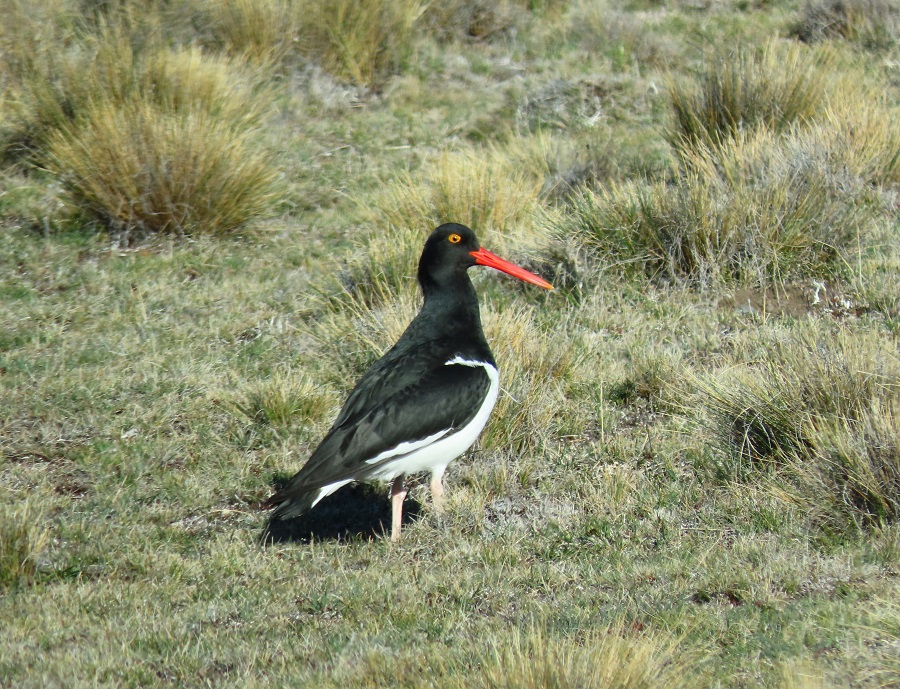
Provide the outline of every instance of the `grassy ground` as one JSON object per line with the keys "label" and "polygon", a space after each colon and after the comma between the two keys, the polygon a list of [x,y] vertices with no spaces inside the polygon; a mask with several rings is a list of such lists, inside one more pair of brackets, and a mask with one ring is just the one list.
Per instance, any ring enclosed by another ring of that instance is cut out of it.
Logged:
{"label": "grassy ground", "polygon": [[[87,4],[83,2],[7,3],[0,108],[0,686],[671,687],[900,687],[900,289],[896,192],[899,173],[897,7],[889,2],[826,3],[760,2],[306,3],[258,2]],[[487,247],[550,278],[558,290],[540,294],[494,273],[472,271],[505,391],[478,445],[448,470],[446,511],[433,514],[424,480],[412,490],[401,544],[383,538],[390,517],[386,485],[343,489],[263,549],[261,500],[305,461],[357,377],[395,339],[418,308],[414,268],[424,236],[443,220],[470,223]],[[807,75],[815,90],[790,82],[793,74]]]}

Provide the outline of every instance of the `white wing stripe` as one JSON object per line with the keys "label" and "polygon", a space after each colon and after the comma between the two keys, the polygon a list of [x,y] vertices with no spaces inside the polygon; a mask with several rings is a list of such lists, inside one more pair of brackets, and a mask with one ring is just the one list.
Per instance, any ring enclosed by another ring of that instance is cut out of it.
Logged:
{"label": "white wing stripe", "polygon": [[[463,365],[471,367],[483,367],[487,370],[490,377],[492,367],[489,363],[473,360],[469,360],[463,359],[459,354],[452,359],[445,362],[445,365]],[[496,369],[493,370],[496,374]]]}
{"label": "white wing stripe", "polygon": [[449,428],[420,440],[404,442],[394,447],[384,451],[371,459],[366,460],[366,464],[374,464],[390,457],[409,454],[432,443],[447,434],[451,430]]}

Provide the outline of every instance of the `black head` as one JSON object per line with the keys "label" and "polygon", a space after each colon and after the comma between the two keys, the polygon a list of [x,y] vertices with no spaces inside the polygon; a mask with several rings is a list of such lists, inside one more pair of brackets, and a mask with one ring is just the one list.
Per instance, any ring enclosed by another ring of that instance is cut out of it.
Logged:
{"label": "black head", "polygon": [[419,281],[424,286],[429,283],[445,284],[460,279],[468,268],[476,265],[476,257],[472,254],[481,248],[474,231],[464,225],[453,223],[448,223],[440,226],[434,230],[427,240],[421,256],[418,272]]}
{"label": "black head", "polygon": [[538,276],[507,261],[481,247],[474,232],[466,226],[455,223],[448,223],[440,226],[434,230],[427,240],[419,264],[418,277],[426,296],[434,289],[446,289],[461,281],[467,285],[470,284],[465,274],[467,269],[475,265],[485,265],[507,273],[522,280],[552,290],[551,285]]}

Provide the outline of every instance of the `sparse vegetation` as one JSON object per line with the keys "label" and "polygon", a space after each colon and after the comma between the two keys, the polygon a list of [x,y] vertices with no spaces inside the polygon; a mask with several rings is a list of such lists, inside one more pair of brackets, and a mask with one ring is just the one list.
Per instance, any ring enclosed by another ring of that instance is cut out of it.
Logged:
{"label": "sparse vegetation", "polygon": [[[900,411],[900,296],[897,191],[900,163],[895,7],[882,2],[613,2],[572,0],[315,2],[308,0],[186,2],[8,1],[0,27],[0,686],[348,687],[875,688],[896,686],[900,632]],[[470,224],[488,248],[551,279],[557,290],[537,291],[488,269],[471,270],[504,391],[474,451],[449,466],[444,510],[433,511],[426,481],[413,482],[401,544],[381,538],[390,512],[386,486],[346,487],[314,509],[303,536],[260,547],[264,500],[307,459],[359,374],[395,341],[419,308],[415,262],[428,231],[445,220]]]}

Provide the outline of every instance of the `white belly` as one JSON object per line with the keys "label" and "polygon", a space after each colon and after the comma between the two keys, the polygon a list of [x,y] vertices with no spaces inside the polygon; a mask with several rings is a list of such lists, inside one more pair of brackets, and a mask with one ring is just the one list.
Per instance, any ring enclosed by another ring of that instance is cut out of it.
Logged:
{"label": "white belly", "polygon": [[449,463],[470,448],[482,431],[498,398],[499,390],[499,374],[494,366],[485,362],[469,361],[457,357],[447,362],[446,365],[482,366],[488,375],[490,383],[488,391],[477,413],[467,425],[450,434],[450,428],[421,440],[410,443],[405,443],[370,460],[366,463],[382,462],[388,457],[397,455],[397,460],[385,462],[371,477],[378,479],[390,480],[402,474],[410,474],[430,469],[434,474],[441,475]]}
{"label": "white belly", "polygon": [[[488,391],[477,413],[467,425],[453,432],[449,428],[422,439],[401,444],[376,456],[365,463],[370,464],[383,463],[372,473],[366,478],[391,480],[402,474],[412,474],[430,469],[434,476],[440,477],[450,462],[465,452],[475,441],[483,429],[497,400],[499,392],[499,373],[493,365],[483,362],[465,360],[457,356],[445,365],[460,365],[484,368],[489,378],[490,383]],[[312,506],[325,497],[353,480],[348,478],[322,487]]]}

